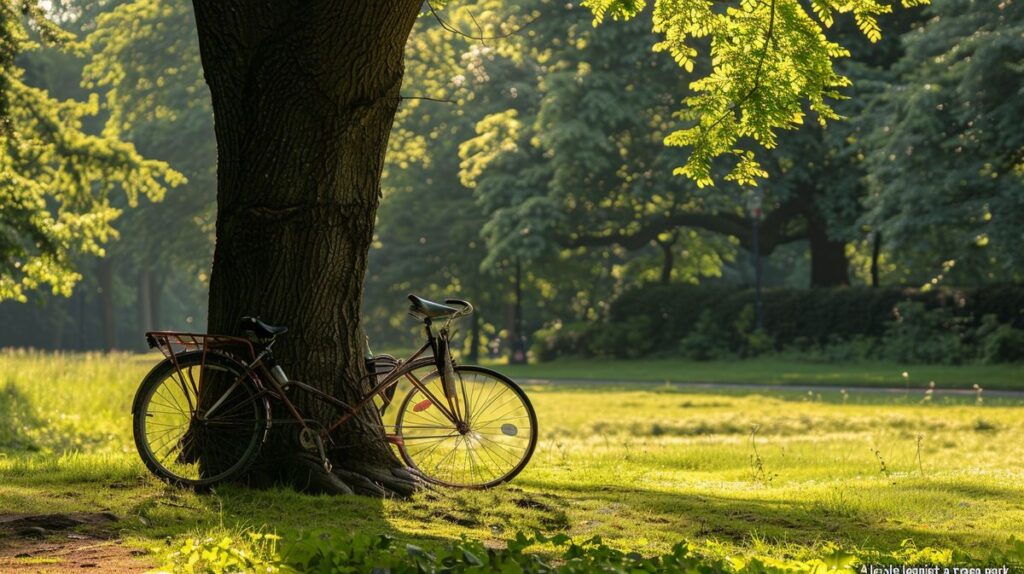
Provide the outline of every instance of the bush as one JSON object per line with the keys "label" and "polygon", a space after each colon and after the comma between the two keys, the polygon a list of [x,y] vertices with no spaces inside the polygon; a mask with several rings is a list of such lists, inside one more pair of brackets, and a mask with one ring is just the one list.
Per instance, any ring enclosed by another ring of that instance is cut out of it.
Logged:
{"label": "bush", "polygon": [[549,361],[561,357],[581,356],[589,354],[587,349],[590,333],[593,328],[591,324],[580,322],[574,323],[558,323],[534,333],[532,337],[531,353],[539,361]]}
{"label": "bush", "polygon": [[[702,361],[731,355],[752,356],[784,349],[820,360],[876,359],[887,358],[901,361],[958,363],[978,359],[997,361],[1024,360],[1024,350],[1019,350],[1018,331],[1024,330],[1024,285],[992,286],[973,289],[934,289],[926,291],[902,288],[769,289],[763,292],[764,330],[754,329],[754,294],[752,290],[657,284],[630,289],[612,302],[607,321],[593,324],[576,323],[538,332],[533,354],[542,361],[564,356],[598,356],[628,358],[655,355],[681,355]],[[1003,324],[1017,331],[998,329]]]}
{"label": "bush", "polygon": [[883,341],[885,356],[896,361],[915,363],[959,363],[969,358],[969,353],[961,343],[963,329],[961,324],[948,309],[940,308],[928,310],[922,302],[904,302],[897,305],[894,311],[895,320],[888,324]]}
{"label": "bush", "polygon": [[653,330],[653,320],[646,316],[633,316],[621,322],[613,322],[598,323],[589,333],[587,349],[591,355],[600,357],[621,358],[638,358],[649,354],[657,348],[656,338],[652,334]]}
{"label": "bush", "polygon": [[756,356],[774,350],[774,338],[763,329],[756,326],[756,313],[753,304],[747,304],[741,311],[734,325],[739,342],[739,350],[742,356]]}
{"label": "bush", "polygon": [[705,310],[699,317],[691,332],[681,340],[679,347],[679,351],[684,357],[699,361],[703,361],[721,358],[728,354],[730,334],[727,329],[720,324],[711,311]]}
{"label": "bush", "polygon": [[1007,363],[1024,361],[1024,330],[1015,328],[1009,325],[1000,325],[991,332],[984,340],[982,356],[983,360],[988,363]]}

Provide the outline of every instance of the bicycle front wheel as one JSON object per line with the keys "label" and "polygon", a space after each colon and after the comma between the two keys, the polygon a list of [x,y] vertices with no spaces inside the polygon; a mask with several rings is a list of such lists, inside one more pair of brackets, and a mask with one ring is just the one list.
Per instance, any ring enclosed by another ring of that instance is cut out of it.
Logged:
{"label": "bicycle front wheel", "polygon": [[262,445],[268,425],[267,403],[241,366],[228,358],[212,353],[198,351],[180,354],[159,364],[141,383],[133,405],[133,427],[135,442],[141,458],[151,472],[172,485],[203,489],[242,474],[255,459]]}
{"label": "bicycle front wheel", "polygon": [[[399,452],[406,464],[420,471],[428,480],[442,485],[467,488],[488,488],[510,480],[520,473],[529,462],[537,443],[537,418],[529,399],[519,386],[503,375],[481,367],[466,366],[455,368],[455,396],[451,405],[445,397],[440,380],[436,373],[422,381],[429,395],[415,386],[406,396],[400,406],[395,427]],[[457,424],[449,415],[456,411],[464,424]]]}

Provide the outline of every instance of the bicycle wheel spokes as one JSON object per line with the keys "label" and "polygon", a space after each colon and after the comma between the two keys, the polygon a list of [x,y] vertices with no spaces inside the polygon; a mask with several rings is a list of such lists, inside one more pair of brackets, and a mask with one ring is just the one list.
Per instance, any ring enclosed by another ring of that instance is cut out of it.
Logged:
{"label": "bicycle wheel spokes", "polygon": [[406,462],[439,483],[455,486],[489,486],[507,479],[519,471],[532,452],[535,441],[535,418],[527,400],[520,390],[509,382],[483,371],[457,369],[456,389],[465,425],[459,425],[449,420],[418,390],[412,391],[402,404],[396,431],[402,438],[401,450]]}
{"label": "bicycle wheel spokes", "polygon": [[137,424],[140,452],[159,470],[158,474],[178,483],[205,484],[225,478],[249,458],[265,424],[265,412],[250,384],[235,385],[232,393],[227,395],[212,415],[202,416],[212,397],[219,401],[237,374],[223,368],[206,366],[203,378],[198,371],[205,368],[199,363],[179,365],[151,383],[136,415],[141,417]]}

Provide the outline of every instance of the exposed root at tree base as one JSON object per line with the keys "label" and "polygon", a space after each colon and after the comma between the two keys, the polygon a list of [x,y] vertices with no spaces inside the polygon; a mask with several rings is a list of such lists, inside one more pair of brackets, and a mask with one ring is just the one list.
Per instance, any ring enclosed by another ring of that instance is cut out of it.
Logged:
{"label": "exposed root at tree base", "polygon": [[385,464],[374,465],[365,463],[352,463],[342,467],[335,467],[329,474],[324,468],[319,458],[307,453],[298,453],[289,462],[287,476],[279,477],[292,484],[300,491],[312,493],[335,494],[356,494],[379,497],[397,497],[406,498],[417,492],[431,488],[430,483],[416,470],[402,466],[396,460],[393,466]]}

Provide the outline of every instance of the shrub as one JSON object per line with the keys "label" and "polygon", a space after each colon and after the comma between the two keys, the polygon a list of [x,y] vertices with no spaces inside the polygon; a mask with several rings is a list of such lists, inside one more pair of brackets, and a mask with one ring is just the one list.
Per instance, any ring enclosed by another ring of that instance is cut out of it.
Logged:
{"label": "shrub", "polygon": [[603,357],[626,358],[637,358],[650,354],[657,346],[657,341],[653,334],[652,325],[653,321],[650,317],[641,315],[628,318],[620,322],[606,322],[596,324],[589,334],[587,350],[593,355]]}
{"label": "shrub", "polygon": [[971,360],[1010,361],[1024,359],[1024,350],[1019,350],[1018,331],[996,330],[1003,324],[1024,331],[1024,285],[991,286],[973,289],[929,289],[845,287],[828,289],[768,289],[763,292],[764,331],[755,330],[753,318],[754,294],[752,290],[658,283],[628,290],[611,303],[607,320],[595,324],[574,323],[539,331],[533,348],[535,357],[543,361],[565,356],[593,355],[625,358],[680,354],[700,361],[729,355],[751,356],[784,349],[818,360],[874,359],[886,358],[907,362],[932,362],[957,363]]}
{"label": "shrub", "polygon": [[[939,288],[926,291],[904,288],[845,287],[826,289],[768,289],[763,292],[764,330],[758,333],[753,327],[754,291],[729,288],[655,284],[628,290],[611,303],[607,323],[595,328],[586,346],[589,352],[609,356],[636,356],[641,352],[664,354],[680,353],[693,358],[708,358],[725,354],[754,355],[781,349],[804,351],[815,358],[866,359],[888,358],[911,362],[961,362],[989,356],[983,347],[1000,323],[1024,330],[1024,285],[989,286],[972,289]],[[1013,333],[1000,331],[1000,340],[1013,347]],[[915,305],[903,309],[897,321],[896,309],[911,302]],[[616,334],[616,327],[629,332]],[[724,326],[725,334],[715,326]]]}
{"label": "shrub", "polygon": [[579,356],[589,354],[587,349],[589,337],[593,328],[591,324],[580,322],[574,323],[559,323],[537,331],[532,336],[531,352],[536,359],[542,361],[547,361],[562,357]]}
{"label": "shrub", "polygon": [[999,325],[984,340],[982,355],[983,360],[988,363],[1007,363],[1024,361],[1024,329],[1015,328],[1009,325]]}
{"label": "shrub", "polygon": [[734,324],[735,331],[738,337],[740,353],[744,356],[755,356],[772,351],[774,347],[774,338],[763,329],[756,326],[756,315],[753,303],[744,306]]}
{"label": "shrub", "polygon": [[905,302],[897,305],[894,311],[895,320],[888,324],[884,338],[884,353],[888,358],[898,361],[914,363],[959,363],[965,359],[965,349],[961,343],[962,327],[949,310],[944,308],[928,309],[922,302]]}
{"label": "shrub", "polygon": [[692,330],[681,341],[679,345],[679,351],[684,357],[699,361],[703,361],[721,358],[728,354],[730,334],[726,328],[722,326],[710,310],[705,310],[700,315]]}

